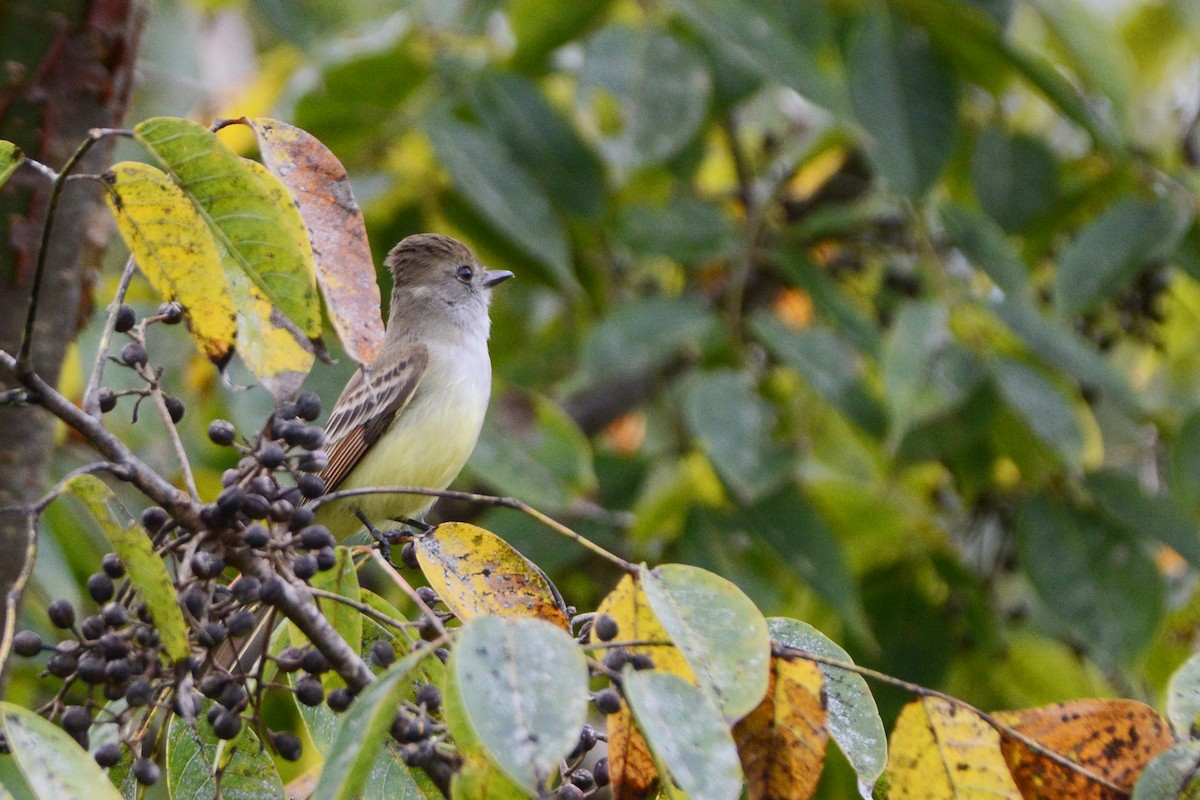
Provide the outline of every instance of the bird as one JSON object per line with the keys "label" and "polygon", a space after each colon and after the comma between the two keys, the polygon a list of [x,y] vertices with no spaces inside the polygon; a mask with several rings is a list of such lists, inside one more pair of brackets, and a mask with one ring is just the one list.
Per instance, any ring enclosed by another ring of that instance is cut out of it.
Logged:
{"label": "bird", "polygon": [[[513,276],[512,271],[486,269],[464,243],[445,235],[425,233],[408,236],[392,248],[384,262],[393,279],[389,316],[380,353],[369,369],[360,369],[350,378],[333,407],[325,427],[325,451],[329,462],[320,474],[327,492],[356,488],[409,486],[443,490],[461,471],[476,446],[490,397],[492,372],[488,346],[492,289]],[[337,540],[344,540],[364,527],[360,514],[371,521],[421,519],[436,498],[426,495],[387,493],[349,497],[325,503],[316,510],[316,522],[327,527]]]}

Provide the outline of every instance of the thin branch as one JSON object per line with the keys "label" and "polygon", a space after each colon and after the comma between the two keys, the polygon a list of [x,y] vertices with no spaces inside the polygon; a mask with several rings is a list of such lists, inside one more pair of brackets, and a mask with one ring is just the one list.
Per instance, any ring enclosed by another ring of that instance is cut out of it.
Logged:
{"label": "thin branch", "polygon": [[556,532],[631,573],[637,573],[638,567],[612,553],[566,526],[516,498],[488,495],[452,490],[439,490],[426,487],[396,486],[348,489],[335,491],[312,501],[311,506],[314,510],[327,503],[351,497],[381,494],[409,494],[450,499],[517,510],[537,520]]}
{"label": "thin branch", "polygon": [[399,630],[413,625],[414,623],[403,620],[398,620],[384,614],[368,604],[353,600],[343,595],[314,587],[310,587],[309,591],[316,597],[320,599],[327,599],[350,607],[382,624],[390,626]]}
{"label": "thin branch", "polygon": [[425,617],[429,619],[442,638],[447,637],[447,631],[437,614],[429,607],[406,579],[386,560],[378,549],[374,548],[371,552],[371,558],[383,568],[384,572],[414,603]]}
{"label": "thin branch", "polygon": [[16,361],[16,372],[23,375],[32,371],[31,361],[33,330],[37,312],[42,281],[58,204],[60,200],[66,179],[95,143],[110,135],[132,136],[130,131],[116,129],[92,128],[84,140],[68,160],[54,182],[48,204],[46,221],[43,227],[31,289],[31,296],[19,351]]}
{"label": "thin branch", "polygon": [[25,588],[32,574],[36,558],[37,542],[36,514],[30,510],[22,512],[14,509],[0,511],[0,513],[23,513],[27,530],[27,540],[21,569],[5,596],[3,634],[0,638],[0,672],[8,660],[17,624],[17,610]]}
{"label": "thin branch", "polygon": [[117,314],[124,301],[126,293],[136,267],[135,259],[131,255],[127,260],[114,298],[108,309],[108,314],[102,332],[94,365],[83,395],[85,411],[94,417],[100,417],[98,390],[101,384],[107,360],[107,354]]}
{"label": "thin branch", "polygon": [[[155,406],[167,430],[167,434],[179,461],[185,484],[193,500],[199,502],[199,496],[194,477],[186,451],[175,424],[165,402],[165,398],[156,376],[150,382],[150,392]],[[141,371],[149,372],[149,367],[142,367]]]}

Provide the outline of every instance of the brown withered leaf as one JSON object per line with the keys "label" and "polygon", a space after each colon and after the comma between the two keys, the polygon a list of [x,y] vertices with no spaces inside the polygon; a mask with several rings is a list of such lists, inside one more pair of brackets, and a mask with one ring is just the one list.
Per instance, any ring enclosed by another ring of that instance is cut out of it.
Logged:
{"label": "brown withered leaf", "polygon": [[816,664],[802,660],[789,660],[772,657],[768,691],[761,703],[734,727],[733,733],[748,786],[750,800],[807,800],[815,791],[822,772],[829,733],[822,673]]}
{"label": "brown withered leaf", "polygon": [[362,213],[353,195],[347,174],[342,164],[326,146],[310,134],[286,123],[267,118],[241,119],[255,131],[265,166],[287,186],[308,229],[316,266],[316,274],[330,318],[347,354],[365,366],[373,363],[382,345],[384,329],[381,317],[381,297]]}
{"label": "brown withered leaf", "polygon": [[1065,798],[1080,798],[1084,800],[1116,800],[1126,798],[1146,765],[1175,742],[1167,722],[1149,706],[1136,701],[1092,699],[1075,701],[1032,709],[995,713],[994,718],[1058,757],[1049,755],[1009,732],[1001,731],[1001,747],[1012,774],[1024,797],[1036,800],[1061,800]]}

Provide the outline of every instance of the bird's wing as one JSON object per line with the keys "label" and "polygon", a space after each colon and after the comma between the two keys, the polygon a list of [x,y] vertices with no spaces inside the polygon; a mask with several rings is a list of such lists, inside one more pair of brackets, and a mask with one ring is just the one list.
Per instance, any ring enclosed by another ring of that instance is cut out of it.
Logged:
{"label": "bird's wing", "polygon": [[328,465],[321,474],[328,492],[336,489],[385,432],[411,399],[425,374],[428,363],[428,351],[423,345],[413,344],[403,349],[393,363],[384,370],[367,373],[360,369],[350,380],[337,401],[325,429]]}

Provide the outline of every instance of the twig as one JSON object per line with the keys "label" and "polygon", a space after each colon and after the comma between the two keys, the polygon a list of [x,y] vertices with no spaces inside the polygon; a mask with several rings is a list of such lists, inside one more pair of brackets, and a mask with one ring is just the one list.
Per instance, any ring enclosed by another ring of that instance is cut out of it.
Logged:
{"label": "twig", "polygon": [[134,259],[131,255],[127,260],[114,298],[108,309],[108,315],[101,335],[94,366],[83,395],[85,411],[94,417],[100,417],[98,390],[102,381],[104,369],[107,362],[106,358],[118,311],[123,303],[126,293],[136,267]]}
{"label": "twig", "polygon": [[31,295],[19,351],[15,364],[15,371],[22,376],[32,371],[31,359],[33,331],[39,301],[40,289],[44,273],[51,235],[58,205],[67,177],[83,158],[94,144],[109,135],[133,135],[130,131],[116,129],[94,128],[89,131],[87,136],[68,160],[60,173],[56,176],[48,203],[46,221],[43,227],[31,289]]}
{"label": "twig", "polygon": [[36,513],[28,510],[23,512],[10,508],[0,513],[22,513],[27,527],[27,540],[21,569],[5,596],[3,633],[0,637],[0,672],[7,662],[15,633],[17,622],[17,609],[26,586],[32,574],[36,558],[37,542]]}
{"label": "twig", "polygon": [[[157,376],[153,376],[149,381],[151,396],[155,406],[166,428],[182,470],[184,481],[193,500],[199,501],[199,496],[194,477],[187,454],[175,424],[167,407]],[[141,371],[149,372],[149,367],[142,367]]]}
{"label": "twig", "polygon": [[443,638],[447,636],[447,631],[437,614],[429,607],[406,579],[386,560],[378,549],[372,549],[371,558],[383,568],[384,572],[415,604],[421,612],[431,623],[439,633],[439,637]]}
{"label": "twig", "polygon": [[316,597],[326,599],[343,604],[373,618],[378,622],[390,626],[399,630],[415,624],[404,620],[398,620],[384,614],[368,604],[353,600],[343,595],[314,587],[310,587],[309,591]]}
{"label": "twig", "polygon": [[637,573],[638,567],[612,553],[566,526],[516,498],[480,494],[454,490],[439,490],[426,487],[395,486],[347,489],[335,491],[314,500],[311,505],[314,510],[327,503],[351,497],[380,494],[409,494],[451,499],[517,510],[541,522],[554,531],[631,573]]}

